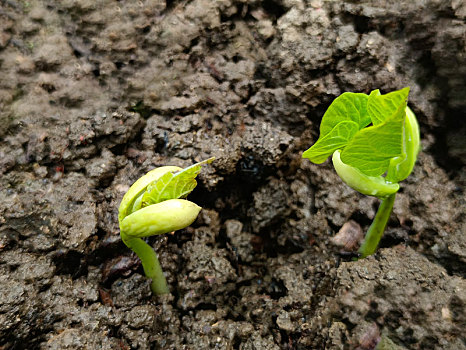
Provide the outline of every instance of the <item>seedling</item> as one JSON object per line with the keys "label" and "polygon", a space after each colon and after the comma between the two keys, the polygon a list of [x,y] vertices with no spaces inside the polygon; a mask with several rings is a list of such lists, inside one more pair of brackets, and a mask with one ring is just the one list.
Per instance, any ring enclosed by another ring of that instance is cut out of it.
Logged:
{"label": "seedling", "polygon": [[381,200],[381,204],[360,248],[359,253],[362,258],[374,254],[384,231],[391,213],[400,182],[409,176],[413,169],[420,147],[420,136],[418,123],[414,114],[407,105],[409,87],[383,95],[376,89],[369,94],[345,92],[334,100],[322,118],[319,138],[315,144],[303,153],[303,157],[317,164],[322,164],[331,154],[334,167],[337,173],[346,184],[360,193],[377,197]]}
{"label": "seedling", "polygon": [[120,234],[123,242],[139,256],[146,276],[152,280],[151,289],[154,294],[165,294],[169,292],[166,280],[155,252],[142,238],[171,232],[187,227],[192,224],[202,209],[194,203],[184,199],[197,185],[195,178],[200,173],[202,164],[213,162],[213,157],[184,169],[174,166],[167,166],[156,168],[140,178],[132,185],[122,199],[119,209],[119,218]]}

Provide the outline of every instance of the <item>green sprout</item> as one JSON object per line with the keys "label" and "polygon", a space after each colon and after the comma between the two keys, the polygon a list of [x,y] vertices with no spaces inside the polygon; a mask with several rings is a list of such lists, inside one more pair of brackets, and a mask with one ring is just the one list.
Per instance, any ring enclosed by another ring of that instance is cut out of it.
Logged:
{"label": "green sprout", "polygon": [[383,95],[376,89],[369,94],[345,92],[334,100],[322,118],[319,138],[315,144],[303,153],[303,157],[317,164],[322,164],[331,154],[334,167],[340,178],[350,187],[363,194],[377,197],[381,200],[381,204],[360,248],[359,253],[362,258],[374,254],[388,222],[394,203],[396,194],[399,189],[399,182],[407,178],[412,171],[420,148],[420,137],[419,126],[414,114],[407,105],[409,87]]}
{"label": "green sprout", "polygon": [[184,199],[197,185],[195,178],[200,173],[202,164],[213,162],[213,157],[184,169],[174,166],[167,166],[156,168],[140,178],[132,185],[122,199],[119,209],[119,217],[120,234],[123,242],[139,256],[146,276],[152,280],[151,285],[152,292],[157,295],[169,293],[166,280],[156,254],[151,246],[141,238],[172,232],[186,227],[192,224],[202,209],[194,203]]}

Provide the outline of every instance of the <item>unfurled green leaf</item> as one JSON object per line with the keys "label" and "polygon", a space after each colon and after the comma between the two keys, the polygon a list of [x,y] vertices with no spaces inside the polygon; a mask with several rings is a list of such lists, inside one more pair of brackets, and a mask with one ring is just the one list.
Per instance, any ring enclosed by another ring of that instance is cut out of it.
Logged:
{"label": "unfurled green leaf", "polygon": [[361,129],[370,124],[371,120],[367,111],[367,107],[368,95],[361,93],[355,93],[345,92],[334,100],[327,110],[322,119],[320,127],[320,138],[331,132],[337,125],[343,121],[353,121],[358,125],[358,129]]}
{"label": "unfurled green leaf", "polygon": [[303,158],[307,158],[314,163],[319,164],[323,163],[336,150],[344,148],[347,144],[359,130],[359,125],[352,121],[342,121],[337,125],[328,133],[324,136],[319,138],[319,139],[313,146],[303,153]]}
{"label": "unfurled green leaf", "polygon": [[379,90],[372,91],[368,99],[367,104],[367,111],[374,126],[378,125],[384,122],[392,116],[403,103],[406,105],[410,88],[407,87],[400,90],[381,95]]}
{"label": "unfurled green leaf", "polygon": [[335,100],[331,105],[322,120],[319,139],[313,146],[303,153],[303,157],[308,158],[315,163],[321,163],[333,152],[332,160],[335,170],[342,180],[351,187],[363,194],[375,196],[382,200],[380,207],[358,252],[362,258],[374,254],[388,222],[395,200],[396,193],[400,188],[398,182],[403,180],[411,173],[419,151],[420,145],[419,127],[415,116],[407,106],[407,99],[409,92],[409,88],[405,88],[385,95],[380,94],[379,90],[372,91],[371,95],[345,93]]}
{"label": "unfurled green leaf", "polygon": [[142,207],[144,207],[162,202],[167,200],[174,199],[184,198],[196,187],[197,183],[195,179],[201,170],[201,165],[212,162],[215,158],[210,158],[206,160],[195,164],[180,171],[174,173],[172,172],[168,172],[162,176],[156,181],[150,184],[142,197]]}
{"label": "unfurled green leaf", "polygon": [[346,146],[341,153],[341,160],[346,164],[358,169],[363,173],[369,176],[379,176],[386,172],[388,168],[391,158],[403,156],[403,138],[406,101],[404,101],[390,118],[383,123],[360,130]]}

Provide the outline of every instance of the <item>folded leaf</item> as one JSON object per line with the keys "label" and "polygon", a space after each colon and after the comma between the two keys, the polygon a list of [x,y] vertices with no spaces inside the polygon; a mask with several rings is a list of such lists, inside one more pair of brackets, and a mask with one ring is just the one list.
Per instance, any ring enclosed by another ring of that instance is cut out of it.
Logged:
{"label": "folded leaf", "polygon": [[406,109],[406,117],[404,125],[404,154],[400,157],[393,158],[390,162],[386,177],[387,181],[394,182],[392,183],[399,182],[407,178],[411,173],[414,167],[420,148],[420,135],[419,126],[416,117],[408,106]]}
{"label": "folded leaf", "polygon": [[175,166],[164,166],[152,170],[140,178],[132,185],[124,196],[121,202],[119,209],[119,221],[123,220],[123,218],[140,208],[141,204],[141,198],[146,189],[149,184],[156,181],[167,172],[175,172],[183,169]]}
{"label": "folded leaf", "polygon": [[372,91],[368,99],[367,104],[367,110],[373,125],[375,126],[380,124],[384,122],[388,119],[392,117],[399,107],[401,105],[407,101],[410,89],[411,88],[407,87],[400,90],[381,95],[379,90]]}
{"label": "folded leaf", "polygon": [[167,200],[174,199],[184,198],[196,187],[197,183],[195,179],[201,170],[201,165],[212,162],[215,158],[209,158],[209,159],[202,161],[175,173],[169,172],[160,177],[158,180],[150,184],[142,197],[142,202],[141,206],[144,207],[162,202]]}
{"label": "folded leaf", "polygon": [[378,125],[369,127],[359,131],[348,144],[341,153],[341,160],[346,164],[358,169],[363,173],[369,176],[379,176],[385,173],[387,170],[391,159],[395,157],[399,157],[403,155],[403,138],[406,103],[406,99],[398,108],[388,120]]}
{"label": "folded leaf", "polygon": [[321,136],[315,144],[303,153],[302,157],[307,158],[312,162],[316,164],[321,164],[338,149],[343,149],[359,130],[359,125],[352,121],[342,121],[337,125],[327,134],[325,136]]}

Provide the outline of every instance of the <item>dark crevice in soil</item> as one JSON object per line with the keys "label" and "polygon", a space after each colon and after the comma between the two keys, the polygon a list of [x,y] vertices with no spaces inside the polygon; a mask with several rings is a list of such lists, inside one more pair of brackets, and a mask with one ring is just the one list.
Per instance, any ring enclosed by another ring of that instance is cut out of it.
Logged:
{"label": "dark crevice in soil", "polygon": [[388,248],[393,247],[402,243],[406,244],[407,243],[405,239],[394,237],[390,235],[384,234],[384,235],[380,241],[379,246],[379,248]]}
{"label": "dark crevice in soil", "polygon": [[203,310],[209,310],[216,311],[217,309],[217,305],[210,303],[200,303],[196,305],[196,311]]}
{"label": "dark crevice in soil", "polygon": [[33,331],[28,334],[28,339],[18,339],[13,335],[9,336],[4,339],[1,339],[2,343],[2,348],[11,350],[35,349],[39,348],[39,344],[41,344],[45,339],[45,335],[49,332],[53,330],[52,324],[45,329],[41,329],[34,327],[29,328]]}
{"label": "dark crevice in soil", "polygon": [[274,23],[282,16],[287,12],[287,10],[284,6],[283,7],[279,1],[269,0],[267,0],[262,2],[262,6],[265,11],[269,14],[271,18],[273,18]]}
{"label": "dark crevice in soil", "polygon": [[[274,69],[268,65],[261,62],[259,62],[256,67],[254,74],[254,80],[263,82],[264,87],[272,89],[280,87],[285,80],[289,73],[285,75],[282,74],[280,72],[274,71]],[[281,75],[281,79],[276,79],[274,78],[277,74]],[[253,96],[256,91],[252,93]]]}
{"label": "dark crevice in soil", "polygon": [[[389,18],[383,20],[378,19],[374,21],[374,19],[367,17],[363,15],[346,13],[342,17],[344,22],[353,24],[356,32],[360,34],[366,34],[371,32],[376,31],[385,37],[396,40],[405,35],[405,25],[403,21],[394,21]],[[379,20],[381,21],[378,24],[376,21]]]}
{"label": "dark crevice in soil", "polygon": [[108,260],[116,257],[123,253],[128,253],[127,248],[121,240],[119,235],[117,236],[111,236],[104,240],[106,233],[99,228],[98,231],[98,236],[101,237],[98,242],[101,242],[96,249],[91,252],[88,256],[86,260],[86,264],[96,266]]}
{"label": "dark crevice in soil", "polygon": [[[112,154],[118,156],[125,155],[128,147],[128,143],[124,143],[122,144],[118,144],[114,146],[109,148]],[[113,180],[113,179],[114,178],[110,179]],[[138,141],[137,143],[139,143]],[[114,173],[113,175],[115,175]]]}
{"label": "dark crevice in soil", "polygon": [[173,0],[167,0],[165,1],[166,5],[165,10],[163,11],[161,15],[166,15],[167,13],[172,11],[176,6],[182,2],[186,2],[187,1]]}
{"label": "dark crevice in soil", "polygon": [[87,265],[82,264],[84,258],[83,254],[73,250],[67,250],[69,251],[61,250],[57,250],[52,256],[52,260],[56,267],[56,274],[68,274],[72,276],[72,278],[76,278],[83,275],[87,272]]}
{"label": "dark crevice in soil", "polygon": [[373,220],[366,215],[365,213],[360,210],[357,210],[353,212],[350,217],[349,220],[353,220],[358,223],[361,227],[369,226],[372,222]]}
{"label": "dark crevice in soil", "polygon": [[376,26],[372,23],[370,18],[360,15],[347,15],[347,17],[351,19],[354,25],[355,31],[360,34],[363,34],[368,33],[375,30]]}
{"label": "dark crevice in soil", "polygon": [[[248,230],[250,219],[247,214],[249,208],[252,202],[252,196],[262,184],[263,180],[274,173],[274,168],[265,165],[253,155],[245,155],[238,163],[236,169],[236,173],[228,176],[225,180],[216,187],[215,191],[210,192],[206,190],[203,184],[199,182],[197,187],[190,195],[190,200],[205,208],[211,208],[218,211],[223,221],[234,218],[240,221],[245,225],[245,229]],[[219,198],[222,202],[222,208],[217,208]]]}
{"label": "dark crevice in soil", "polygon": [[278,280],[274,278],[273,277],[271,281],[267,286],[267,293],[272,299],[277,300],[287,295],[287,290],[282,280]]}
{"label": "dark crevice in soil", "polygon": [[303,252],[306,248],[303,242],[294,240],[291,236],[285,238],[285,243],[281,245],[278,241],[278,235],[282,232],[287,232],[283,228],[284,224],[288,218],[283,218],[272,221],[265,227],[260,230],[258,236],[262,238],[262,251],[266,253],[267,257],[271,258],[275,258],[280,255],[288,256],[294,254]]}
{"label": "dark crevice in soil", "polygon": [[328,267],[324,267],[322,271],[317,272],[313,277],[314,281],[313,290],[313,294],[311,300],[311,305],[318,305],[323,298],[332,298],[335,294],[335,285],[337,281],[334,270],[332,272],[332,268],[337,265],[339,258],[335,259],[330,260],[329,259],[330,263]]}
{"label": "dark crevice in soil", "polygon": [[439,265],[445,269],[449,276],[457,276],[462,278],[466,278],[466,265],[462,262],[461,258],[456,256],[452,254],[446,255],[440,257],[434,256],[429,253],[423,253],[424,256],[431,262],[435,264]]}
{"label": "dark crevice in soil", "polygon": [[[438,165],[444,169],[452,180],[458,176],[465,164],[465,160],[458,156],[451,155],[451,145],[448,141],[452,130],[462,130],[466,133],[466,122],[464,117],[466,110],[460,108],[456,109],[444,108],[444,106],[448,106],[448,96],[450,89],[448,79],[439,75],[437,64],[432,56],[432,49],[435,43],[428,40],[413,40],[408,43],[412,49],[411,55],[416,58],[416,81],[422,88],[432,84],[437,87],[441,95],[438,98],[436,104],[441,111],[438,125],[434,126],[423,123],[424,118],[419,118],[422,134],[433,134],[435,139],[434,145],[429,150],[433,155]],[[445,17],[452,17],[453,13],[445,13]],[[458,153],[464,154],[464,150],[457,149]],[[459,148],[461,145],[453,145]],[[440,119],[443,115],[443,120]]]}
{"label": "dark crevice in soil", "polygon": [[416,82],[420,85],[420,87],[424,88],[433,81],[433,77],[437,76],[437,69],[434,61],[432,58],[430,49],[424,51],[421,56],[417,60],[417,62],[422,69],[417,76]]}
{"label": "dark crevice in soil", "polygon": [[[435,142],[430,151],[433,155],[436,161],[447,173],[452,180],[456,178],[460,173],[465,165],[465,160],[451,155],[451,144],[449,144],[450,131],[455,130],[461,131],[462,130],[466,132],[466,121],[464,117],[466,110],[445,110],[445,118],[441,126],[432,130],[432,132],[435,136]],[[464,155],[464,150],[460,150],[461,145],[452,145],[458,147],[458,152],[462,152]]]}

